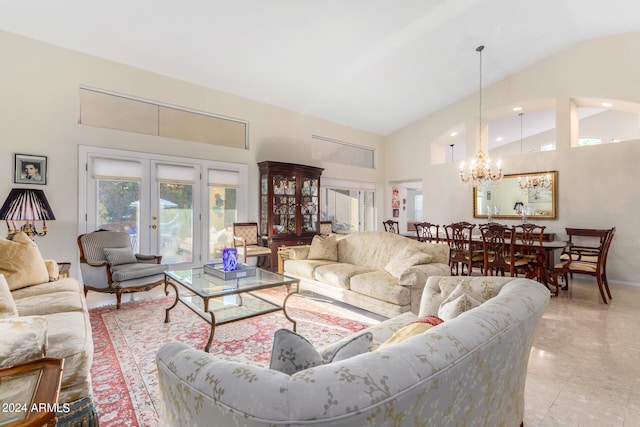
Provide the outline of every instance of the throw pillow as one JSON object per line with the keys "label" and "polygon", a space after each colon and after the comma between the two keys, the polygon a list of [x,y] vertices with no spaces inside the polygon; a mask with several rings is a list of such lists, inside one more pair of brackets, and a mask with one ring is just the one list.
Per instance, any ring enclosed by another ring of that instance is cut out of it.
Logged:
{"label": "throw pillow", "polygon": [[400,279],[403,273],[409,268],[416,265],[430,263],[433,259],[433,255],[425,253],[414,247],[408,246],[399,251],[385,266],[385,270],[398,279]]}
{"label": "throw pillow", "polygon": [[317,235],[313,238],[307,259],[312,260],[319,260],[338,261],[338,255],[337,240],[335,235],[323,236]]}
{"label": "throw pillow", "polygon": [[449,301],[446,301],[441,304],[438,310],[438,316],[444,320],[449,320],[458,316],[464,312],[481,305],[482,303],[467,293],[463,293],[463,294]]}
{"label": "throw pillow", "polygon": [[7,318],[14,318],[18,316],[17,308],[14,300],[12,296],[7,282],[4,276],[0,273],[0,319]]}
{"label": "throw pillow", "polygon": [[55,281],[59,279],[59,266],[56,261],[52,260],[44,260],[48,273],[49,277],[49,281]]}
{"label": "throw pillow", "polygon": [[0,274],[3,274],[9,286],[10,290],[14,290],[37,284],[45,283],[49,281],[49,275],[43,259],[37,245],[23,232],[19,232],[12,236],[12,240],[4,239],[0,239]]}
{"label": "throw pillow", "polygon": [[137,263],[137,259],[131,248],[124,247],[122,248],[104,248],[104,253],[108,263],[113,266],[125,264]]}
{"label": "throw pillow", "polygon": [[393,344],[396,344],[404,341],[414,336],[421,334],[444,322],[441,318],[434,316],[425,316],[427,317],[420,318],[408,324],[397,331],[386,341],[379,346],[376,350],[380,350]]}
{"label": "throw pillow", "polygon": [[273,346],[270,364],[269,368],[290,375],[296,372],[335,361],[343,360],[365,352],[369,350],[372,339],[372,333],[361,334],[346,342],[341,342],[335,347],[330,346],[324,350],[322,354],[317,351],[305,338],[298,334],[287,329],[279,329],[274,334]]}

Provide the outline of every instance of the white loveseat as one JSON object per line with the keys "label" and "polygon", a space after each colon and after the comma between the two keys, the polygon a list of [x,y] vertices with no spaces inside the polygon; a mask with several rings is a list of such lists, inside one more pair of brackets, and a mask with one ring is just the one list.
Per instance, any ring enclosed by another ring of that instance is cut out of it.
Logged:
{"label": "white loveseat", "polygon": [[314,252],[315,239],[310,247],[290,248],[289,259],[284,262],[284,274],[300,279],[301,289],[309,290],[387,317],[392,317],[407,311],[417,312],[422,291],[428,277],[450,275],[449,258],[449,248],[447,244],[423,243],[394,233],[370,231],[350,234],[337,240],[337,247],[334,255],[316,255],[310,259]]}
{"label": "white loveseat", "polygon": [[[171,343],[162,347],[157,355],[160,396],[160,417],[163,425],[178,426],[360,426],[509,426],[518,427],[524,420],[524,389],[529,355],[536,328],[549,301],[550,293],[543,285],[528,279],[496,277],[430,277],[422,298],[419,316],[443,314],[454,315],[456,310],[468,310],[427,331],[381,349],[357,355],[347,359],[303,370],[290,375],[266,368],[221,359],[180,343]],[[417,319],[417,315],[407,312],[370,328],[374,346],[385,341],[403,326]]]}

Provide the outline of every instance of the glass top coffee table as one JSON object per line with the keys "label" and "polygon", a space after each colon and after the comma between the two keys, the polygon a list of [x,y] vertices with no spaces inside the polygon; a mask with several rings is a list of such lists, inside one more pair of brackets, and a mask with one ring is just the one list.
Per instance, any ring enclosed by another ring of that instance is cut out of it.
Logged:
{"label": "glass top coffee table", "polygon": [[[255,275],[229,280],[225,280],[205,272],[203,268],[190,269],[165,272],[165,293],[168,286],[172,286],[176,294],[176,299],[173,305],[166,309],[165,323],[170,322],[169,313],[180,301],[205,320],[211,324],[210,334],[204,351],[209,352],[216,326],[260,315],[282,310],[284,315],[293,325],[293,331],[296,331],[296,321],[290,318],[286,310],[286,303],[290,296],[299,292],[299,280],[258,268]],[[256,291],[273,288],[285,286],[288,292],[281,305],[258,295]],[[180,296],[177,284],[188,290],[190,294]]]}

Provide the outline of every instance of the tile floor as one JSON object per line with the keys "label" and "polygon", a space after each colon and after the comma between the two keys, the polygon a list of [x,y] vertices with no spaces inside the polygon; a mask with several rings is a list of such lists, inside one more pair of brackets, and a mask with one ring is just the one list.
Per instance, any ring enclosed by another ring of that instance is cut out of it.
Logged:
{"label": "tile floor", "polygon": [[[559,298],[552,298],[537,331],[530,357],[525,395],[525,427],[553,427],[557,426],[586,427],[631,427],[640,425],[640,286],[610,285],[613,299],[608,305],[602,304],[595,282],[576,277],[570,284],[570,291],[561,291]],[[115,296],[90,292],[87,298],[88,306],[93,307],[115,303]],[[147,293],[123,295],[123,302],[161,296],[161,286]]]}

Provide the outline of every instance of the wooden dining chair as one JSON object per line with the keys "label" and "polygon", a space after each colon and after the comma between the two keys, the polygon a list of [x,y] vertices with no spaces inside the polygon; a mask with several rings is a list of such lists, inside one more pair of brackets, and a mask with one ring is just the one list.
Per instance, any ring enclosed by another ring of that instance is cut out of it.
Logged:
{"label": "wooden dining chair", "polygon": [[513,226],[513,231],[510,237],[515,240],[516,246],[518,249],[515,253],[513,258],[514,262],[515,274],[522,273],[528,278],[536,278],[540,279],[542,276],[542,270],[546,266],[538,261],[539,257],[540,249],[536,249],[535,246],[542,246],[546,227],[531,223],[526,223]]}
{"label": "wooden dining chair", "polygon": [[387,220],[383,222],[383,223],[385,230],[385,231],[394,233],[399,234],[399,222],[394,220]]}
{"label": "wooden dining chair", "polygon": [[[605,294],[612,300],[612,296],[608,284],[606,273],[606,266],[609,249],[616,231],[616,227],[609,229],[588,229],[566,228],[569,239],[567,246],[560,257],[560,262],[554,266],[553,275],[553,279],[557,282],[559,276],[564,278],[565,285],[563,289],[567,289],[569,276],[573,277],[573,273],[595,276],[603,303],[608,304]],[[594,245],[590,245],[584,241],[589,238],[594,241]]]}
{"label": "wooden dining chair", "polygon": [[505,225],[497,223],[490,223],[480,227],[483,245],[483,271],[484,275],[496,275],[499,271],[503,277],[508,270],[510,276],[514,276],[515,268],[512,261],[514,254],[513,240],[507,240],[512,230]]}
{"label": "wooden dining chair", "polygon": [[438,225],[427,222],[419,222],[415,224],[415,228],[417,236],[418,241],[423,242],[440,242],[439,233],[440,226]]}
{"label": "wooden dining chair", "polygon": [[472,274],[473,266],[476,265],[483,269],[484,258],[482,250],[475,247],[473,240],[473,231],[476,225],[465,222],[458,222],[444,226],[447,240],[450,250],[450,263],[452,275],[464,275],[466,265],[468,277]]}

